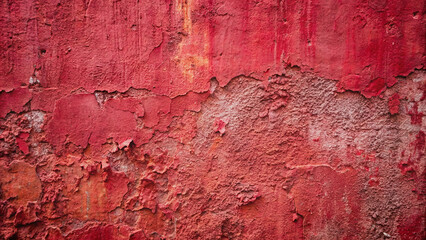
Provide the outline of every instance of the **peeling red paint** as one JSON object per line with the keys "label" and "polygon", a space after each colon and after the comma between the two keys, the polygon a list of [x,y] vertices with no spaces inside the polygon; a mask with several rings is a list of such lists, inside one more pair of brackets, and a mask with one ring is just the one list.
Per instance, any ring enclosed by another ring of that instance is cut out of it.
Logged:
{"label": "peeling red paint", "polygon": [[426,94],[424,4],[420,1],[339,1],[335,0],[279,1],[215,1],[211,0],[164,1],[7,1],[0,4],[0,44],[0,210],[0,239],[350,239],[425,239],[425,135],[424,116]]}
{"label": "peeling red paint", "polygon": [[2,199],[10,201],[8,202],[16,207],[21,207],[26,206],[27,202],[33,201],[37,201],[41,193],[41,183],[37,175],[34,167],[22,161],[14,161],[8,167],[4,167],[0,169],[2,178],[0,179],[1,183],[2,191]]}
{"label": "peeling red paint", "polygon": [[374,96],[378,96],[386,89],[385,80],[382,78],[378,78],[370,82],[366,88],[362,90],[362,94],[368,98],[370,98]]}
{"label": "peeling red paint", "polygon": [[216,119],[215,124],[214,122],[214,126],[215,132],[219,132],[221,136],[225,133],[226,129],[225,128],[228,123],[229,120],[227,119]]}
{"label": "peeling red paint", "polygon": [[[152,133],[146,129],[137,129],[137,123],[132,112],[124,110],[126,101],[119,108],[115,108],[113,104],[108,103],[113,100],[108,101],[104,106],[99,106],[94,96],[90,94],[81,94],[59,99],[56,104],[55,110],[46,130],[48,140],[60,150],[67,140],[79,146],[85,147],[89,144],[96,148],[100,147],[108,138],[112,138],[120,144],[130,138],[138,145],[145,142],[150,139]],[[152,117],[148,114],[144,114],[147,119],[146,127],[152,127],[151,122],[151,118],[157,118],[156,115]],[[156,113],[150,106],[147,111]],[[142,114],[139,109],[138,115]],[[132,109],[136,112],[138,109]]]}
{"label": "peeling red paint", "polygon": [[16,143],[21,151],[25,154],[28,154],[29,152],[29,147],[26,141],[28,140],[29,134],[30,133],[25,133],[21,132],[16,138]]}
{"label": "peeling red paint", "polygon": [[3,118],[11,111],[16,112],[22,112],[23,110],[24,105],[31,99],[31,92],[26,88],[21,87],[23,88],[17,88],[13,90],[10,92],[6,92],[4,91],[0,92],[0,117]]}

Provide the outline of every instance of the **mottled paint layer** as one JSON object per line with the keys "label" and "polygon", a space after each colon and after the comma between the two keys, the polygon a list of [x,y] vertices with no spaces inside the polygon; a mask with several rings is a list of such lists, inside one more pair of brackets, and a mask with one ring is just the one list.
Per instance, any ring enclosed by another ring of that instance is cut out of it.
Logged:
{"label": "mottled paint layer", "polygon": [[237,0],[227,1],[205,0],[107,1],[13,0],[0,3],[0,220],[0,239],[337,239],[425,239],[424,197],[426,192],[425,149],[426,73],[424,69],[425,34],[424,3],[416,0],[400,1],[373,0],[351,1],[329,0]]}

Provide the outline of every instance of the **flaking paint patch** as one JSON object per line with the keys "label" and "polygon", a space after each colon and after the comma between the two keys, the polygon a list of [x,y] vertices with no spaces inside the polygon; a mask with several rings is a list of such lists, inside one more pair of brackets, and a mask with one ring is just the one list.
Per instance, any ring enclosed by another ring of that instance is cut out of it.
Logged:
{"label": "flaking paint patch", "polygon": [[360,1],[337,2],[328,0],[308,1],[191,1],[154,2],[12,2],[1,7],[3,34],[0,40],[5,48],[0,55],[0,168],[2,173],[0,199],[0,237],[7,239],[249,239],[378,239],[390,236],[397,239],[421,239],[424,235],[424,180],[425,116],[424,30],[423,5],[418,1]]}

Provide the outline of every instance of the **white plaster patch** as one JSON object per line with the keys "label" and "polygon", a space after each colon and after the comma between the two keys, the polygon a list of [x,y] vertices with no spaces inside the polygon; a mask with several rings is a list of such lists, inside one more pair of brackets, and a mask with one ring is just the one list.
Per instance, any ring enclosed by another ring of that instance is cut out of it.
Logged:
{"label": "white plaster patch", "polygon": [[29,79],[29,84],[32,85],[40,83],[40,82],[35,76],[31,76]]}
{"label": "white plaster patch", "polygon": [[26,112],[25,116],[29,122],[31,128],[33,128],[35,132],[41,132],[44,121],[45,113],[41,111],[32,111],[27,113]]}

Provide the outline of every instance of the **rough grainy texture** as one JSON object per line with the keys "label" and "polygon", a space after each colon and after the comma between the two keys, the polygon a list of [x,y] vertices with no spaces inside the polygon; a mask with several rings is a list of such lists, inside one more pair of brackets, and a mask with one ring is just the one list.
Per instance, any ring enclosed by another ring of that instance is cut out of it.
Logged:
{"label": "rough grainy texture", "polygon": [[220,0],[163,0],[155,1],[69,0],[5,0],[0,3],[0,239],[11,239],[325,239],[425,239],[425,170],[426,94],[424,1],[416,0],[399,1],[373,0]]}

